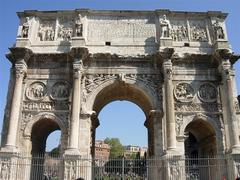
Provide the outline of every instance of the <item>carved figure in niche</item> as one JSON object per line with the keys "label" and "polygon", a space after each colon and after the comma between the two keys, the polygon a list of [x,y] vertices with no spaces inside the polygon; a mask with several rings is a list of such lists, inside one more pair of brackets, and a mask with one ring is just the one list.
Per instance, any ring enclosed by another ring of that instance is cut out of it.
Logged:
{"label": "carved figure in niche", "polygon": [[201,100],[205,102],[212,102],[216,101],[217,97],[217,90],[215,86],[211,84],[207,83],[206,83],[202,85],[201,85],[199,89],[198,95]]}
{"label": "carved figure in niche", "polygon": [[171,36],[174,41],[184,41],[182,40],[187,39],[188,34],[187,32],[187,28],[184,26],[177,26],[177,27],[172,29],[171,32]]}
{"label": "carved figure in niche", "polygon": [[170,21],[166,18],[166,14],[165,16],[164,14],[162,19],[160,19],[161,33],[161,38],[168,37],[170,37],[171,26]]}
{"label": "carved figure in niche", "polygon": [[176,126],[177,124],[176,129],[177,135],[180,135],[181,127],[183,123],[183,115],[177,115],[176,118]]}
{"label": "carved figure in niche", "polygon": [[21,37],[24,38],[28,38],[29,30],[29,17],[26,17],[26,21],[24,22],[22,26],[22,30]]}
{"label": "carved figure in niche", "polygon": [[220,23],[218,17],[213,25],[214,33],[216,39],[224,39],[225,37],[222,25]]}
{"label": "carved figure in niche", "polygon": [[52,88],[51,95],[51,96],[53,99],[62,100],[68,99],[68,98],[70,94],[70,89],[68,84],[64,82],[58,82],[54,84]]}
{"label": "carved figure in niche", "polygon": [[206,30],[204,28],[197,24],[196,24],[192,26],[191,29],[191,37],[192,35],[191,39],[194,41],[198,41],[202,42],[207,41],[207,37]]}
{"label": "carved figure in niche", "polygon": [[40,25],[38,33],[38,38],[39,36],[40,41],[54,41],[54,31],[52,27],[48,26],[46,26]]}
{"label": "carved figure in niche", "polygon": [[187,102],[192,100],[194,95],[194,92],[193,88],[189,85],[191,84],[185,83],[181,83],[177,85],[175,89],[175,95],[178,100],[185,102]]}
{"label": "carved figure in niche", "polygon": [[83,27],[82,18],[81,14],[78,14],[78,16],[75,21],[75,36],[80,37],[82,37]]}
{"label": "carved figure in niche", "polygon": [[180,168],[178,167],[180,167],[177,162],[172,162],[170,165],[169,171],[170,170],[169,174],[170,176],[170,180],[175,180],[181,178],[179,177],[180,175]]}
{"label": "carved figure in niche", "polygon": [[62,39],[63,40],[70,40],[72,36],[72,29],[70,28],[63,27],[63,25],[60,25],[59,27],[58,38]]}
{"label": "carved figure in niche", "polygon": [[0,179],[5,179],[3,180],[7,179],[6,180],[8,179],[9,172],[9,168],[10,168],[8,163],[4,161],[1,162],[0,171]]}
{"label": "carved figure in niche", "polygon": [[37,82],[33,83],[28,87],[26,91],[26,95],[29,99],[34,100],[39,100],[43,98],[46,94],[46,88],[45,84],[44,84],[41,82]]}

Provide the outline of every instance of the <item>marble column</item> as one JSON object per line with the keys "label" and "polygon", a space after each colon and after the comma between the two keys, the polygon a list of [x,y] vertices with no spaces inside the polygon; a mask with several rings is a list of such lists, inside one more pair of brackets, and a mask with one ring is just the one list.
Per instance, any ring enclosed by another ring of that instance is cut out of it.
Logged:
{"label": "marble column", "polygon": [[17,150],[17,146],[16,141],[18,135],[19,113],[20,115],[21,102],[23,87],[23,81],[27,71],[27,65],[24,60],[23,58],[22,60],[18,60],[15,64],[15,84],[13,92],[11,108],[10,113],[9,123],[9,127],[7,135],[6,142],[4,149],[6,150],[15,151]]}
{"label": "marble column", "polygon": [[165,98],[166,123],[167,127],[167,149],[169,152],[176,149],[176,134],[175,127],[174,108],[173,86],[172,79],[172,63],[170,59],[168,59],[163,62],[164,86]]}
{"label": "marble column", "polygon": [[225,104],[224,105],[225,107],[228,120],[227,119],[229,126],[230,143],[232,152],[236,151],[236,149],[239,154],[240,152],[239,134],[238,125],[238,121],[236,115],[235,102],[236,98],[234,97],[233,90],[234,71],[232,69],[229,60],[222,60],[219,69],[221,73],[222,79],[222,92],[224,99]]}
{"label": "marble column", "polygon": [[151,110],[149,116],[149,121],[153,121],[150,123],[153,123],[154,139],[154,156],[156,157],[160,157],[161,154],[162,156],[163,151],[162,146],[163,148],[162,133],[162,114],[160,110]]}
{"label": "marble column", "polygon": [[66,153],[71,153],[76,155],[79,154],[78,147],[79,129],[80,111],[80,107],[81,103],[80,101],[81,87],[82,69],[82,61],[74,61],[73,66],[73,83],[72,102],[71,115],[70,126],[69,145]]}

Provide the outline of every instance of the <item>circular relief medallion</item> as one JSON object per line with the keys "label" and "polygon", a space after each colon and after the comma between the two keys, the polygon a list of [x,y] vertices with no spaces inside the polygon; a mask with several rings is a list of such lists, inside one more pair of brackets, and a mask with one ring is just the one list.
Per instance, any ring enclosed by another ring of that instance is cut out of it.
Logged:
{"label": "circular relief medallion", "polygon": [[70,92],[70,87],[68,83],[64,82],[58,82],[54,84],[51,90],[51,98],[55,100],[67,100],[69,98]]}
{"label": "circular relief medallion", "polygon": [[43,99],[43,98],[46,94],[47,90],[45,84],[41,82],[35,82],[31,84],[29,84],[31,85],[27,88],[26,93],[27,98],[31,100],[39,100]]}
{"label": "circular relief medallion", "polygon": [[174,91],[175,97],[178,100],[182,102],[191,102],[194,96],[194,89],[189,85],[191,84],[185,83],[181,83],[177,84]]}
{"label": "circular relief medallion", "polygon": [[206,102],[213,102],[217,100],[217,91],[216,87],[212,84],[208,83],[205,83],[201,85],[198,92],[198,96],[201,101]]}

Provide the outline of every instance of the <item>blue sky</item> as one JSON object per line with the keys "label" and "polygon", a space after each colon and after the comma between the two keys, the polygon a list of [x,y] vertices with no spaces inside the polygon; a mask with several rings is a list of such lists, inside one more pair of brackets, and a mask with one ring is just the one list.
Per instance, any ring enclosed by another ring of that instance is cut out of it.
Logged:
{"label": "blue sky", "polygon": [[[86,8],[95,9],[116,9],[139,10],[144,10],[165,9],[185,11],[205,11],[212,10],[221,11],[229,13],[227,20],[228,37],[234,52],[240,54],[239,44],[240,36],[240,0],[84,0],[21,0],[1,0],[0,5],[0,79],[0,127],[2,127],[3,112],[5,107],[8,84],[9,76],[9,70],[11,65],[4,55],[8,52],[8,48],[14,44],[16,36],[17,28],[19,22],[15,12],[26,10],[53,10]],[[131,144],[135,142],[138,144],[145,144],[147,138],[143,128],[143,124],[144,120],[142,120],[143,116],[140,116],[141,112],[138,108],[130,103],[114,103],[106,107],[101,114],[102,124],[105,121],[104,116],[110,119],[114,118],[113,114],[119,109],[123,110],[123,114],[128,110],[131,115],[135,116],[143,122],[136,121],[136,127],[134,132],[142,132],[139,137],[130,131],[127,132],[125,127],[127,121],[124,116],[121,121],[126,121],[119,124],[117,130],[123,133],[118,134],[119,138],[123,137],[125,143]],[[239,62],[235,64],[236,72],[236,76],[238,87],[238,92],[240,92],[240,64]],[[102,130],[99,129],[99,133],[103,134],[107,131],[110,137],[116,130],[112,127],[112,131],[106,130],[109,127]],[[136,136],[135,141],[130,138],[126,138],[127,133],[127,137]],[[144,142],[138,142],[137,139],[144,139]]]}

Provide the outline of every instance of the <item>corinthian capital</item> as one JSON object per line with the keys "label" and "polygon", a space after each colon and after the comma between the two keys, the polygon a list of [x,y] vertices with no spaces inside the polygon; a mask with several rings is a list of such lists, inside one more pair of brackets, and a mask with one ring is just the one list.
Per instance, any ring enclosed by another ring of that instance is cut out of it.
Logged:
{"label": "corinthian capital", "polygon": [[83,65],[82,60],[78,60],[80,61],[75,61],[73,64],[73,74],[74,78],[80,78],[83,70]]}
{"label": "corinthian capital", "polygon": [[27,70],[27,66],[24,60],[19,60],[21,61],[17,61],[15,64],[15,70],[16,78],[23,78],[26,74]]}

